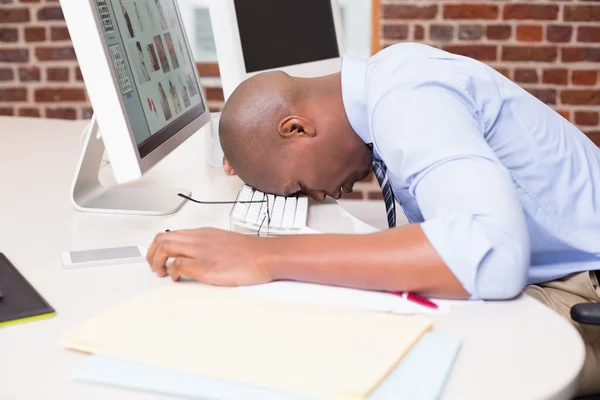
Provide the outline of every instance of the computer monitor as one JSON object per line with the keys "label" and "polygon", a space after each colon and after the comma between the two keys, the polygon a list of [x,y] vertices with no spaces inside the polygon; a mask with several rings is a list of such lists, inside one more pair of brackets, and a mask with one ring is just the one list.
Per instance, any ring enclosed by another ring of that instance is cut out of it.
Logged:
{"label": "computer monitor", "polygon": [[[176,212],[185,200],[177,196],[179,189],[148,188],[144,189],[127,187],[123,185],[137,180],[193,134],[210,121],[210,114],[200,86],[195,64],[185,32],[176,0],[60,0],[62,8],[94,113],[88,129],[84,148],[73,185],[73,204],[80,211],[161,215]],[[116,180],[119,185],[106,187],[99,182],[98,172],[105,148]]]}
{"label": "computer monitor", "polygon": [[293,76],[302,77],[311,77],[340,72],[343,47],[340,6],[337,0],[212,0],[209,5],[221,79],[226,100],[240,83],[254,74],[271,70],[281,70]]}

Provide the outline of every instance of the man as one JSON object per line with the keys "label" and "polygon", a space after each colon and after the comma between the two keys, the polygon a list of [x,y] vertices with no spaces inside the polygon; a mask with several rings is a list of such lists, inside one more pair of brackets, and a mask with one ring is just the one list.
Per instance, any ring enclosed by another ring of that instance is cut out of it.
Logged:
{"label": "man", "polygon": [[[338,198],[373,169],[382,187],[390,230],[366,235],[309,235],[264,239],[222,231],[202,229],[158,235],[147,256],[155,273],[177,279],[184,275],[215,285],[252,285],[282,278],[378,290],[401,290],[448,298],[510,299],[525,291],[569,319],[569,307],[575,303],[600,301],[596,270],[600,269],[600,150],[579,130],[523,89],[482,63],[419,44],[400,44],[383,50],[366,62],[345,56],[341,73],[312,79],[293,78],[281,72],[262,73],[242,83],[226,103],[220,122],[220,139],[229,165],[245,183],[267,192],[286,196],[300,191],[320,201],[327,196]],[[579,394],[599,393],[600,329],[577,326],[586,344],[586,361]],[[395,227],[395,198],[411,224]],[[176,260],[167,270],[165,264],[169,256]]]}

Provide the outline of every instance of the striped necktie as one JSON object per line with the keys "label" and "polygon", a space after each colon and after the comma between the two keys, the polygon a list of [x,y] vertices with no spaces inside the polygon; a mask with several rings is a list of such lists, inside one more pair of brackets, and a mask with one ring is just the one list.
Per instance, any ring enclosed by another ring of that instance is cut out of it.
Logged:
{"label": "striped necktie", "polygon": [[372,144],[368,144],[370,150],[371,150],[373,170],[381,188],[386,208],[388,224],[390,228],[394,228],[396,225],[396,220],[395,199],[392,187],[387,175],[387,169],[382,160],[378,160],[373,156],[372,149]]}

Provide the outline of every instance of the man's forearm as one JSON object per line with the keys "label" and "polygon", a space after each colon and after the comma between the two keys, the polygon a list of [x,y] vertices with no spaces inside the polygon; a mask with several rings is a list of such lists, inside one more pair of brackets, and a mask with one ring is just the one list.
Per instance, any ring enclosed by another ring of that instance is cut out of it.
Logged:
{"label": "man's forearm", "polygon": [[432,296],[451,298],[468,298],[468,294],[431,245],[420,226],[414,224],[367,235],[301,235],[264,240],[264,265],[272,278],[278,280],[293,280],[381,291],[410,291]]}

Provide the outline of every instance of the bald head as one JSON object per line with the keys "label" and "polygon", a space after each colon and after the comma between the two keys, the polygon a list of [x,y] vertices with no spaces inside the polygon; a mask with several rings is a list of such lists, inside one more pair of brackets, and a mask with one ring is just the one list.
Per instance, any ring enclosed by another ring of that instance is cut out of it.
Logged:
{"label": "bald head", "polygon": [[[314,187],[327,194],[339,192],[341,185],[347,185],[348,173],[364,176],[369,164],[362,161],[370,156],[364,144],[351,128],[343,106],[340,75],[336,74],[315,78],[293,78],[283,72],[277,71],[258,74],[241,83],[228,99],[222,112],[219,127],[220,142],[225,156],[231,166],[245,183],[265,192],[286,195]],[[358,159],[361,163],[359,174],[355,165]]]}
{"label": "bald head", "polygon": [[277,151],[282,144],[282,139],[278,133],[278,123],[287,115],[294,114],[301,89],[296,81],[284,72],[276,71],[258,74],[241,83],[229,98],[222,112],[219,127],[220,142],[225,155],[229,162],[243,179],[246,171],[259,169],[266,164],[266,157],[272,158],[277,155]]}
{"label": "bald head", "polygon": [[[282,72],[269,72],[254,76],[241,83],[232,94],[225,105],[222,112],[219,127],[220,139],[225,152],[234,160],[256,148],[247,148],[258,143],[263,143],[265,139],[277,137],[277,121],[292,110],[296,92],[292,78]],[[243,145],[247,151],[238,151],[238,145]]]}

